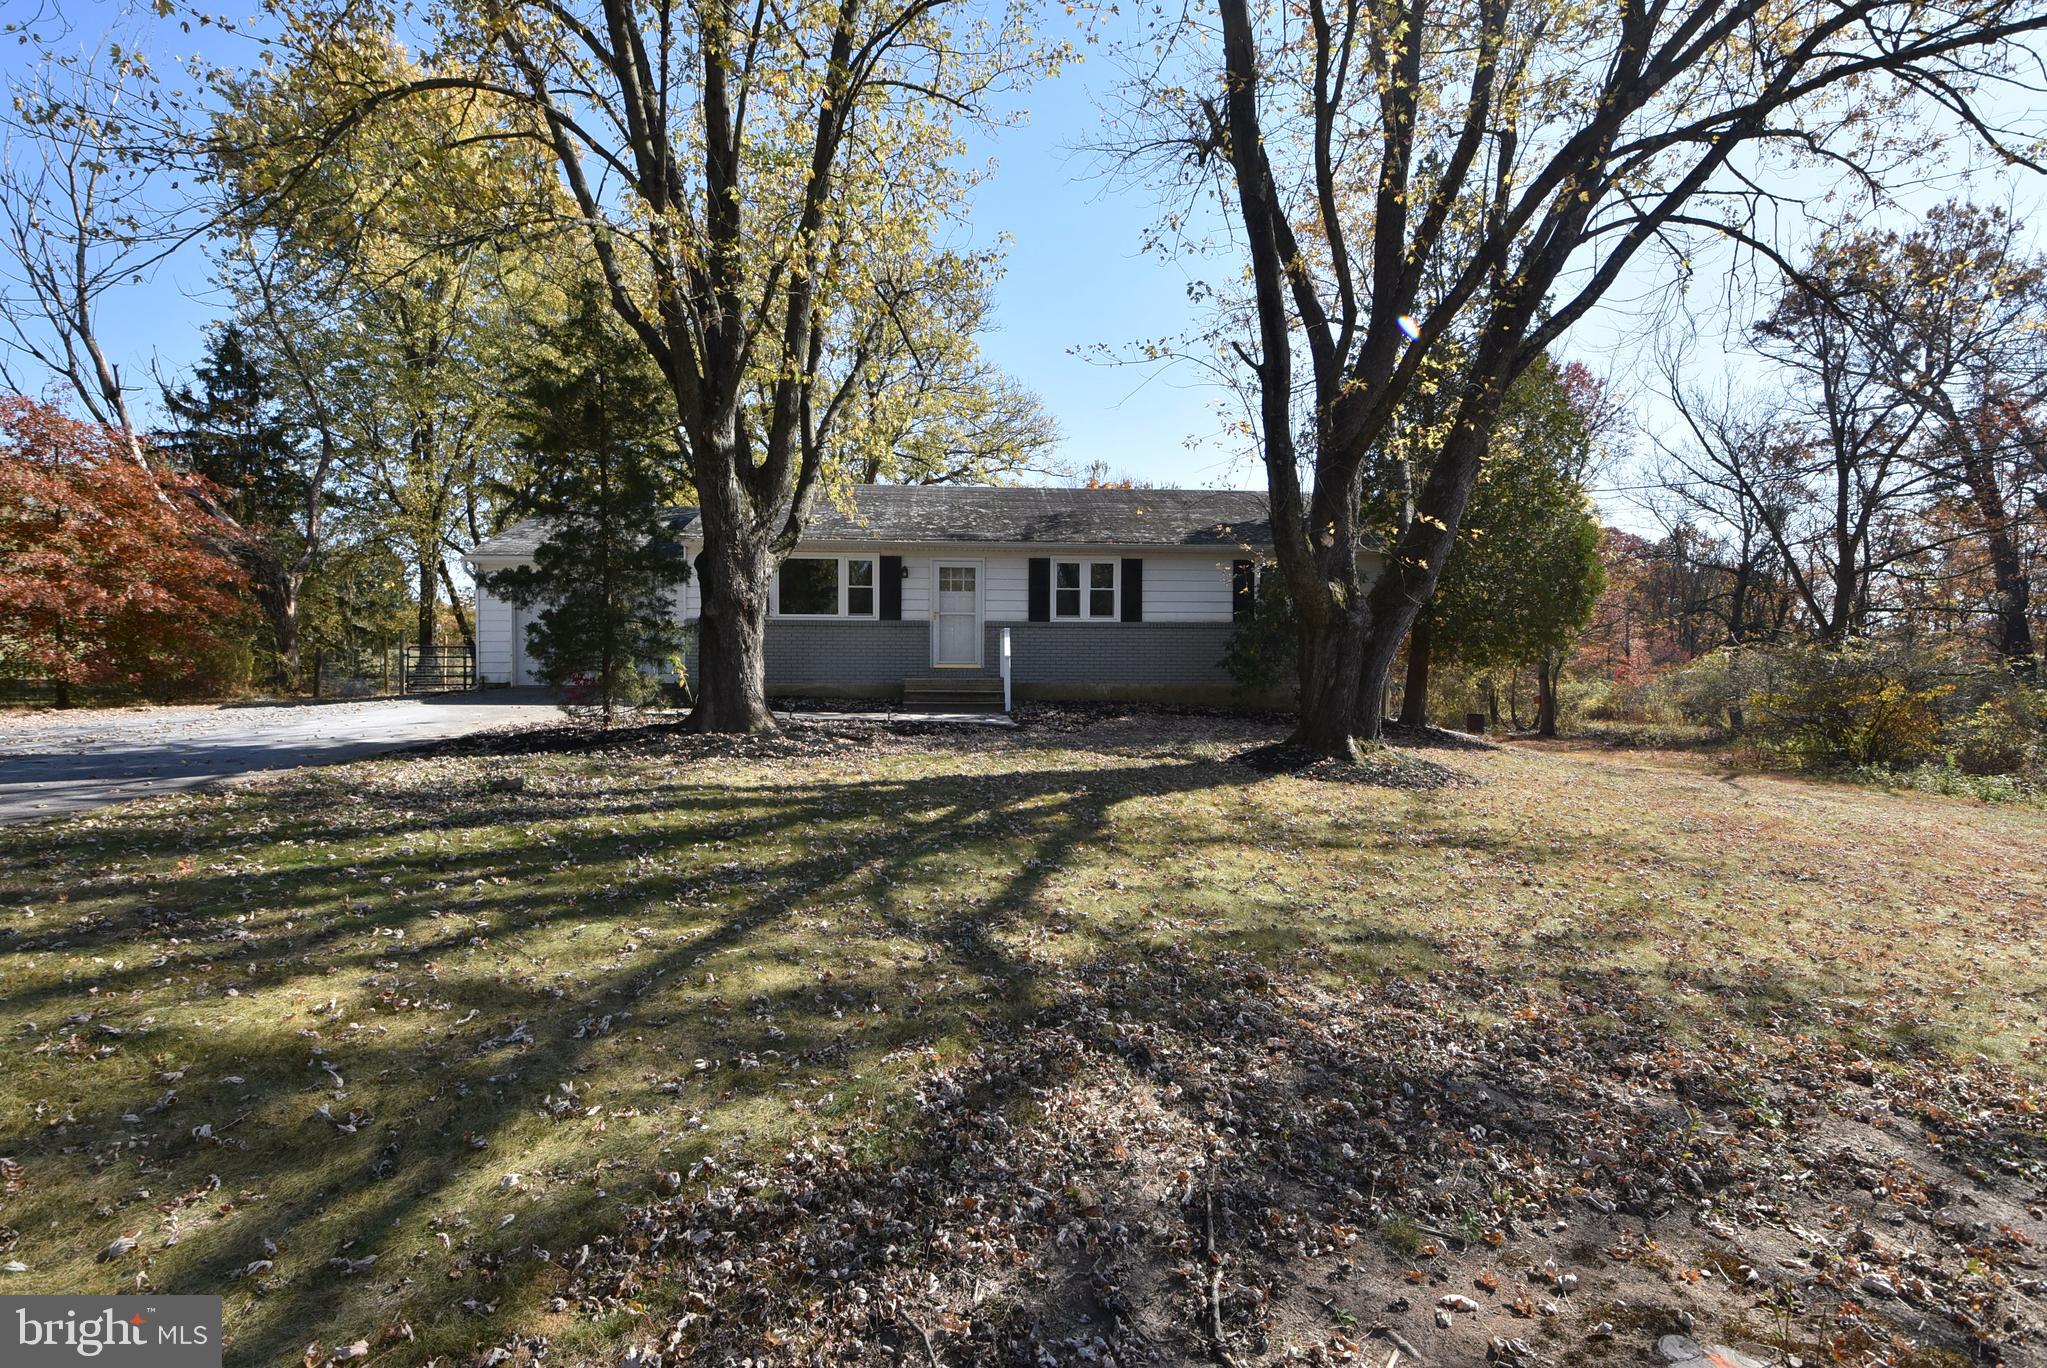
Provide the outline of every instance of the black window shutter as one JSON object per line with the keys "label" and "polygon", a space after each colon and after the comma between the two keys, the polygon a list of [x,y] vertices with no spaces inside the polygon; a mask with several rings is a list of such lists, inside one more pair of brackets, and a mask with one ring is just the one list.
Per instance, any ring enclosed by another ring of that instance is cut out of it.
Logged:
{"label": "black window shutter", "polygon": [[1255,562],[1248,560],[1237,560],[1232,562],[1232,615],[1234,620],[1245,621],[1254,618],[1256,609],[1256,595]]}
{"label": "black window shutter", "polygon": [[879,617],[883,620],[900,620],[902,616],[902,597],[903,557],[884,555],[879,558]]}
{"label": "black window shutter", "polygon": [[1051,619],[1051,559],[1041,557],[1033,557],[1028,560],[1028,621],[1048,623]]}
{"label": "black window shutter", "polygon": [[1143,560],[1139,558],[1123,558],[1121,564],[1121,620],[1127,622],[1139,622],[1143,620],[1142,606],[1143,600]]}

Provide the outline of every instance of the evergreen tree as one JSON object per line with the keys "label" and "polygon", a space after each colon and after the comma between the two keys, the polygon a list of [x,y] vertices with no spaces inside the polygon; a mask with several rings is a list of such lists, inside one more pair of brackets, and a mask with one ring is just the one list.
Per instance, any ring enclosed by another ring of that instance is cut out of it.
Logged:
{"label": "evergreen tree", "polygon": [[522,511],[545,519],[550,528],[530,564],[482,576],[484,587],[521,608],[541,608],[527,628],[527,648],[546,682],[563,691],[563,708],[611,724],[618,712],[643,706],[656,692],[655,669],[679,658],[683,633],[674,611],[674,591],[689,576],[685,551],[668,522],[679,491],[670,478],[675,422],[672,403],[639,347],[609,322],[601,301],[585,295],[561,331],[559,364],[533,369],[523,378],[523,448],[532,472]]}
{"label": "evergreen tree", "polygon": [[308,478],[301,462],[301,432],[292,421],[241,327],[231,322],[210,332],[204,357],[194,370],[194,382],[164,391],[164,403],[174,423],[155,444],[185,468],[221,487],[220,501],[238,523],[287,535],[305,500]]}
{"label": "evergreen tree", "polygon": [[223,532],[223,546],[241,566],[270,630],[275,682],[289,688],[297,684],[300,637],[300,595],[316,556],[326,464],[305,442],[305,433],[278,393],[243,328],[231,322],[212,331],[193,383],[162,391],[171,424],[152,444],[185,470],[210,482],[234,527]]}

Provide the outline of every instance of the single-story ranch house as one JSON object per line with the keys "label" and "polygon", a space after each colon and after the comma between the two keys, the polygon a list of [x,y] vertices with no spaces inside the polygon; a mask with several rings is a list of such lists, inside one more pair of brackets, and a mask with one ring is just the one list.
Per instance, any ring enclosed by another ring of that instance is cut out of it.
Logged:
{"label": "single-story ranch house", "polygon": [[[1224,701],[1232,692],[1223,654],[1237,623],[1254,610],[1257,567],[1270,559],[1272,540],[1265,494],[1237,491],[1016,488],[863,485],[852,488],[849,505],[819,497],[800,544],[778,572],[765,640],[767,683],[770,694],[888,698],[992,689],[999,669],[1001,632],[1008,630],[1017,697]],[[477,606],[478,675],[484,683],[536,683],[525,649],[525,614],[480,589]],[[480,573],[529,560],[546,528],[528,520],[475,548],[468,561]],[[698,615],[698,590],[692,581],[680,589],[676,611],[686,624]],[[673,524],[693,556],[694,509],[677,509]]]}

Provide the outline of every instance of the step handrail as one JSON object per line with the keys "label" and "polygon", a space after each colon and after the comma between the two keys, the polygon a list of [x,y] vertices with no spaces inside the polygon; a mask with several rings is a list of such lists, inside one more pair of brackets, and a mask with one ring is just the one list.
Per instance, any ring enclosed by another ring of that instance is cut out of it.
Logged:
{"label": "step handrail", "polygon": [[1003,710],[1006,715],[1012,711],[1012,647],[1011,628],[1002,627],[999,634],[999,664],[1003,698]]}

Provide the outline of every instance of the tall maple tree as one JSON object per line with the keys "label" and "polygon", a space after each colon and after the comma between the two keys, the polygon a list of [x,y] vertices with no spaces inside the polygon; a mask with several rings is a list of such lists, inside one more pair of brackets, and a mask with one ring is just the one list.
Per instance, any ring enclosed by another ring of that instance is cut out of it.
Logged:
{"label": "tall maple tree", "polygon": [[[348,119],[355,81],[406,83],[423,79],[421,70],[385,29],[376,26],[332,38],[317,61],[271,65],[222,83],[227,97],[212,137],[217,171],[242,207],[218,267],[259,360],[270,369],[320,447],[304,454],[343,497],[367,506],[411,564],[416,602],[415,639],[422,648],[436,646],[443,594],[466,638],[470,633],[449,561],[501,524],[492,490],[517,483],[501,376],[532,347],[528,318],[558,311],[558,283],[578,278],[513,234],[490,230],[504,206],[545,194],[537,161],[517,148],[485,148],[500,136],[496,107],[444,89],[422,91],[324,143],[321,135]],[[298,521],[317,530],[317,508],[310,504]]]}

